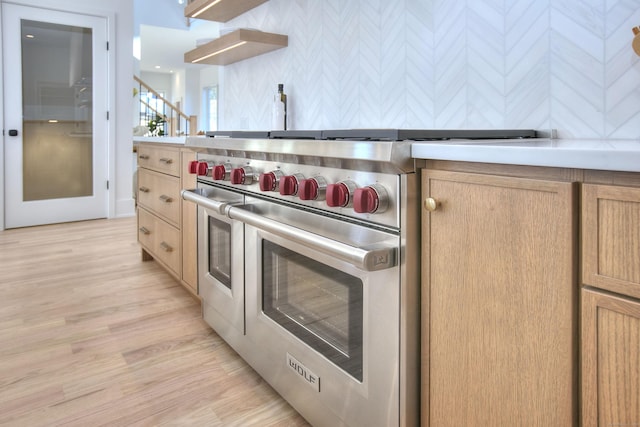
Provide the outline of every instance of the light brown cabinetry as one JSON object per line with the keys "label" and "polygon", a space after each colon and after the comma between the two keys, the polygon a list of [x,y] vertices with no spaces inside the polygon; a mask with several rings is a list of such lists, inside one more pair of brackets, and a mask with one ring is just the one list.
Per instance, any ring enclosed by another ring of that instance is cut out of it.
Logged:
{"label": "light brown cabinetry", "polygon": [[422,221],[422,392],[421,418],[423,426],[499,426],[514,425],[577,426],[578,402],[577,356],[578,352],[578,309],[576,211],[576,187],[574,183],[450,171],[423,169],[422,174],[422,189],[425,206]]}
{"label": "light brown cabinetry", "polygon": [[175,196],[180,194],[180,181],[174,176],[156,172],[141,167],[138,172],[138,201],[140,205],[159,216],[172,225],[179,227],[180,217],[180,206],[179,199]]}
{"label": "light brown cabinetry", "polygon": [[608,426],[631,426],[640,425],[640,301],[584,288],[582,292],[582,424],[585,427]]}
{"label": "light brown cabinetry", "polygon": [[583,283],[640,299],[640,188],[606,185],[584,184],[582,197],[583,275]]}
{"label": "light brown cabinetry", "polygon": [[[182,209],[182,222],[181,226],[182,236],[182,280],[191,288],[194,293],[198,292],[197,285],[198,281],[197,272],[197,206],[193,203],[186,202],[181,199]],[[189,163],[197,158],[192,150],[183,149],[181,152],[181,160],[182,164],[181,173],[182,189],[192,189],[196,188],[197,180],[196,175],[189,173]]]}
{"label": "light brown cabinetry", "polygon": [[190,204],[183,202],[180,195],[182,188],[195,188],[194,178],[188,174],[188,162],[196,157],[192,151],[176,146],[165,144],[140,143],[137,150],[138,156],[137,193],[138,211],[138,240],[142,248],[142,260],[154,259],[164,267],[192,293],[197,296],[196,225],[196,214]]}
{"label": "light brown cabinetry", "polygon": [[625,426],[640,425],[640,188],[614,185],[584,184],[582,194],[582,269],[583,275],[581,333],[582,423],[584,427],[599,426]]}

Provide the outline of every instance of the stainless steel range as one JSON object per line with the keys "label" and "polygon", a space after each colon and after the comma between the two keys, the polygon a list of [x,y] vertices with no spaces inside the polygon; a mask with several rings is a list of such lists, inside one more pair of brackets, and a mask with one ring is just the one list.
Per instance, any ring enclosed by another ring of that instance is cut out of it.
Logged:
{"label": "stainless steel range", "polygon": [[445,131],[433,130],[355,129],[326,131],[237,132],[209,133],[206,138],[188,138],[187,145],[198,152],[197,161],[191,164],[191,172],[198,175],[198,189],[183,191],[183,199],[198,203],[199,265],[199,286],[205,320],[310,423],[317,426],[402,426],[419,424],[419,178],[409,153],[412,140],[463,138],[516,138],[535,137],[535,131]]}

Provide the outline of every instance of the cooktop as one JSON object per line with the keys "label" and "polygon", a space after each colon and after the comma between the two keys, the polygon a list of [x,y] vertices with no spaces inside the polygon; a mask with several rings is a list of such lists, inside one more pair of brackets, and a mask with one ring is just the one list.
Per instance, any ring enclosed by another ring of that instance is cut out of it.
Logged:
{"label": "cooktop", "polygon": [[476,130],[462,129],[404,129],[364,128],[362,129],[303,130],[269,131],[214,131],[206,132],[206,136],[216,138],[247,138],[270,139],[301,139],[334,140],[346,139],[351,140],[393,140],[397,141],[408,140],[422,141],[433,140],[464,139],[504,139],[537,138],[536,130],[527,129],[480,129]]}

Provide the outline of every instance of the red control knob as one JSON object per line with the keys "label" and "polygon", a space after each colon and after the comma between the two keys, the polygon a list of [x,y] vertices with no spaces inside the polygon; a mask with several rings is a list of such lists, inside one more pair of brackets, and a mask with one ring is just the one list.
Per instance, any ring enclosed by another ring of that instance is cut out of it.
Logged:
{"label": "red control knob", "polygon": [[370,187],[358,188],[354,193],[354,211],[358,213],[372,213],[376,211],[378,207],[378,203],[379,199],[377,194],[373,188]]}
{"label": "red control knob", "polygon": [[269,191],[274,191],[276,188],[276,182],[277,182],[275,174],[271,172],[267,172],[260,175],[259,180],[259,184],[260,190],[264,192]]}
{"label": "red control knob", "polygon": [[236,168],[231,171],[231,184],[243,184],[247,185],[253,183],[253,175],[252,170],[249,166],[245,166],[247,167]]}
{"label": "red control knob", "polygon": [[299,181],[297,176],[293,175],[284,176],[280,181],[279,191],[281,195],[288,196],[297,194],[298,190],[298,183]]}
{"label": "red control knob", "polygon": [[197,174],[198,169],[199,161],[195,160],[189,162],[189,173],[192,174]]}
{"label": "red control knob", "polygon": [[335,184],[328,184],[326,191],[326,204],[330,207],[343,207],[347,206],[350,200],[350,193],[349,189],[345,183],[337,183]]}
{"label": "red control knob", "polygon": [[206,162],[199,162],[197,166],[196,172],[198,176],[205,176],[208,174],[209,170],[209,164]]}
{"label": "red control knob", "polygon": [[359,188],[354,191],[354,196],[353,207],[355,212],[360,213],[382,213],[388,208],[388,196],[385,188],[377,184],[375,184],[370,186]]}
{"label": "red control knob", "polygon": [[216,180],[228,180],[230,176],[229,166],[228,168],[226,165],[217,165],[213,167],[212,174],[213,179]]}
{"label": "red control knob", "polygon": [[311,178],[312,179],[304,179],[300,181],[298,195],[301,200],[313,200],[317,199],[318,195],[318,183],[315,179]]}
{"label": "red control knob", "polygon": [[283,174],[279,169],[273,171],[260,174],[259,178],[259,182],[260,190],[264,192],[271,191],[278,191],[280,179],[282,178]]}

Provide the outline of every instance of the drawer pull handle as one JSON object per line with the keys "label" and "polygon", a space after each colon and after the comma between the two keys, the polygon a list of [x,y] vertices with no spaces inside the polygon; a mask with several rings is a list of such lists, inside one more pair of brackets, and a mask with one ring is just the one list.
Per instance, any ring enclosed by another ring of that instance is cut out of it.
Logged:
{"label": "drawer pull handle", "polygon": [[146,187],[140,187],[139,190],[140,192],[147,193],[151,190],[150,189]]}
{"label": "drawer pull handle", "polygon": [[142,233],[149,236],[150,232],[147,228],[143,226],[144,227],[140,227],[139,230]]}
{"label": "drawer pull handle", "polygon": [[149,155],[144,154],[140,154],[139,157],[139,159],[143,160],[147,160],[149,159]]}
{"label": "drawer pull handle", "polygon": [[170,197],[165,195],[162,195],[158,198],[165,203],[170,203],[174,200]]}
{"label": "drawer pull handle", "polygon": [[160,158],[159,160],[164,163],[168,165],[169,164],[173,163],[173,160],[170,158]]}
{"label": "drawer pull handle", "polygon": [[160,247],[166,252],[172,252],[173,250],[173,249],[170,245],[163,241],[162,243],[161,241]]}

